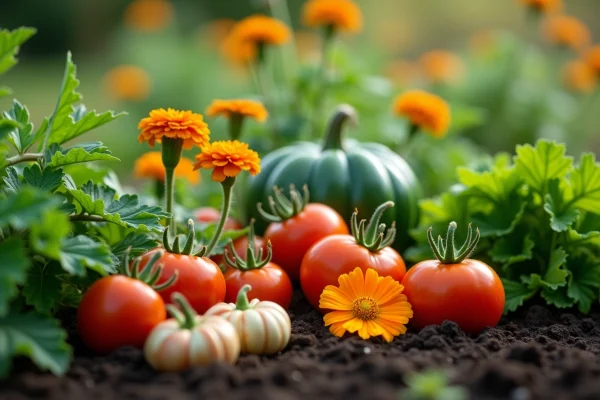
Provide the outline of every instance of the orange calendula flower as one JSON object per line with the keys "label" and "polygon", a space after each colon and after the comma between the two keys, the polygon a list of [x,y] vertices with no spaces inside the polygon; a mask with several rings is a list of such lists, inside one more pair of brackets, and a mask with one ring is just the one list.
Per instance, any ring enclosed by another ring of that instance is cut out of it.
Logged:
{"label": "orange calendula flower", "polygon": [[257,101],[243,99],[227,100],[220,100],[218,99],[213,101],[207,109],[206,114],[211,117],[218,116],[224,116],[228,118],[233,116],[250,117],[255,119],[260,122],[264,122],[268,116],[268,112],[262,103]]}
{"label": "orange calendula flower", "polygon": [[433,50],[423,54],[419,59],[419,63],[426,77],[433,82],[447,83],[456,81],[461,78],[464,71],[464,65],[460,57],[451,52],[442,50]]}
{"label": "orange calendula flower", "polygon": [[215,141],[202,148],[202,152],[196,156],[196,163],[195,168],[213,169],[212,175],[212,179],[217,182],[222,182],[228,177],[236,177],[241,171],[247,171],[254,176],[260,172],[260,159],[258,153],[250,149],[247,144],[234,140],[228,140],[226,141]]}
{"label": "orange calendula flower", "polygon": [[173,6],[170,1],[162,0],[135,0],[126,8],[124,17],[126,26],[141,31],[157,31],[169,25],[173,17]]}
{"label": "orange calendula flower", "polygon": [[519,0],[519,2],[535,10],[540,12],[545,13],[555,12],[561,10],[562,6],[562,0]]}
{"label": "orange calendula flower", "polygon": [[139,123],[138,128],[141,132],[138,138],[140,142],[146,141],[153,148],[156,142],[161,143],[163,138],[179,139],[183,140],[183,147],[189,149],[195,146],[202,147],[207,145],[209,141],[210,130],[200,114],[193,113],[190,111],[180,111],[169,108],[165,110],[163,108],[150,111],[149,117],[143,118]]}
{"label": "orange calendula flower", "polygon": [[[164,182],[166,174],[165,168],[162,161],[162,156],[161,152],[149,152],[142,155],[135,161],[134,168],[134,176],[138,178],[148,178]],[[200,175],[199,171],[194,170],[194,164],[192,160],[182,157],[174,172],[176,178],[182,178],[187,180],[190,184],[194,185],[200,183]]]}
{"label": "orange calendula flower", "polygon": [[341,337],[347,332],[356,333],[365,340],[375,336],[382,336],[387,342],[391,342],[395,336],[406,333],[406,325],[413,316],[412,306],[402,292],[404,288],[401,284],[390,277],[380,277],[374,269],[369,268],[364,275],[360,267],[356,267],[351,273],[341,275],[338,279],[339,287],[331,285],[326,286],[320,298],[319,307],[332,310],[324,316],[325,326],[330,326],[330,332],[336,336]]}
{"label": "orange calendula flower", "polygon": [[586,25],[576,18],[574,17],[563,15],[549,17],[544,26],[544,35],[549,42],[556,45],[565,46],[577,50],[581,49],[589,44],[591,35],[589,30]]}
{"label": "orange calendula flower", "polygon": [[304,4],[303,19],[304,24],[310,27],[332,27],[335,31],[350,32],[352,33],[360,31],[362,27],[362,14],[360,9],[352,0],[310,0]]}
{"label": "orange calendula flower", "polygon": [[280,45],[288,42],[291,36],[291,32],[287,26],[279,20],[263,15],[252,15],[238,22],[232,29],[230,33],[232,35],[242,42],[251,43],[255,45],[263,44],[270,45]]}
{"label": "orange calendula flower", "polygon": [[436,137],[443,137],[449,128],[451,115],[448,103],[438,96],[421,90],[412,90],[399,95],[395,100],[393,106],[394,113],[408,119],[412,125],[424,130]]}
{"label": "orange calendula flower", "polygon": [[132,65],[122,65],[112,69],[106,74],[105,79],[107,90],[110,96],[118,100],[142,101],[148,97],[150,91],[151,81],[147,72],[142,68]]}
{"label": "orange calendula flower", "polygon": [[600,76],[600,45],[595,45],[586,51],[584,58],[589,67],[593,69],[596,73],[596,74]]}
{"label": "orange calendula flower", "polygon": [[584,61],[580,60],[573,60],[566,64],[562,72],[563,83],[565,87],[574,91],[585,92],[591,92],[595,90],[598,82],[598,78],[595,71]]}

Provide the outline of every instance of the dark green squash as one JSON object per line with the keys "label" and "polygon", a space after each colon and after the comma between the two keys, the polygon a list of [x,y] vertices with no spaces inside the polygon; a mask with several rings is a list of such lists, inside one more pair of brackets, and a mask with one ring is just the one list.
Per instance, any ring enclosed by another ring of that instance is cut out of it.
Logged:
{"label": "dark green squash", "polygon": [[355,110],[347,105],[340,105],[332,117],[325,140],[323,145],[307,142],[301,142],[284,147],[266,155],[261,161],[261,173],[247,180],[243,201],[246,220],[254,218],[257,233],[263,234],[267,224],[258,214],[257,203],[267,203],[275,185],[287,191],[290,184],[294,184],[298,189],[307,183],[310,193],[310,201],[327,204],[338,211],[349,224],[352,212],[358,208],[360,219],[369,218],[378,206],[391,199],[396,206],[385,212],[381,221],[389,226],[392,222],[396,222],[397,234],[393,247],[402,252],[411,242],[408,232],[418,224],[418,203],[422,196],[421,187],[414,173],[405,160],[385,146],[377,143],[363,143],[353,140],[342,140],[342,129],[348,120],[356,120]]}

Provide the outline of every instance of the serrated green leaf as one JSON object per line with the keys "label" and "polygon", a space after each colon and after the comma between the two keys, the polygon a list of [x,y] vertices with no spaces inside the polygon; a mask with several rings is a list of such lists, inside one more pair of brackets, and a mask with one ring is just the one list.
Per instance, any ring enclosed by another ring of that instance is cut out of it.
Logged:
{"label": "serrated green leaf", "polygon": [[523,283],[527,284],[530,289],[549,289],[550,291],[555,290],[566,285],[569,272],[565,269],[565,265],[567,258],[567,252],[561,247],[560,247],[552,251],[545,273],[542,275],[534,273],[529,276],[522,276],[521,279]]}
{"label": "serrated green leaf", "polygon": [[542,298],[544,298],[548,304],[554,306],[558,308],[566,308],[571,307],[575,304],[575,300],[569,297],[567,293],[567,287],[563,286],[555,289],[551,289],[546,287],[542,289],[541,294]]}
{"label": "serrated green leaf", "polygon": [[62,212],[54,210],[49,210],[43,214],[40,221],[32,226],[30,230],[30,246],[34,249],[36,253],[54,260],[60,260],[62,250],[63,242],[70,232],[71,226],[68,216]]}
{"label": "serrated green leaf", "polygon": [[4,29],[0,29],[0,74],[4,73],[14,66],[17,62],[16,56],[18,53],[20,46],[32,36],[36,33],[36,29],[27,27],[21,27],[11,31]]}
{"label": "serrated green leaf", "polygon": [[29,358],[41,369],[50,370],[53,374],[60,375],[66,372],[71,359],[71,348],[66,342],[66,333],[60,326],[57,320],[32,313],[20,313],[12,312],[5,317],[0,319],[0,378],[7,378],[11,365],[11,359],[16,356],[25,356]]}
{"label": "serrated green leaf", "polygon": [[520,282],[510,280],[506,279],[502,279],[503,284],[505,292],[505,303],[504,312],[510,312],[514,311],[524,304],[524,302],[536,294],[537,290],[529,288]]}
{"label": "serrated green leaf", "polygon": [[62,169],[46,168],[42,170],[37,163],[23,169],[23,183],[39,189],[43,191],[53,193],[63,182],[63,178],[64,174]]}
{"label": "serrated green leaf", "polygon": [[532,259],[534,255],[532,251],[535,246],[535,244],[528,233],[524,235],[515,233],[515,234],[502,237],[497,241],[489,252],[490,257],[493,261],[503,263],[503,268],[506,268],[513,264]]}
{"label": "serrated green leaf", "polygon": [[574,206],[593,213],[600,214],[600,164],[596,163],[594,154],[590,153],[586,153],[581,157],[579,165],[572,172],[570,178],[573,193],[573,197],[570,201]]}
{"label": "serrated green leaf", "polygon": [[27,150],[33,143],[34,136],[33,131],[33,124],[30,120],[29,110],[18,101],[15,98],[12,109],[3,113],[4,119],[14,121],[17,125],[9,134],[9,140],[20,155]]}
{"label": "serrated green leaf", "polygon": [[63,269],[71,274],[75,275],[84,276],[86,267],[103,275],[117,272],[111,258],[111,253],[108,247],[104,243],[97,242],[86,236],[79,235],[63,241],[61,251],[60,262]]}
{"label": "serrated green leaf", "polygon": [[551,141],[539,140],[534,147],[529,144],[518,145],[516,149],[517,154],[514,160],[517,172],[525,181],[532,188],[541,195],[547,194],[547,186],[550,180],[555,179],[561,179],[565,178],[571,169],[573,162],[572,157],[566,156],[566,148],[564,144],[559,144]]}
{"label": "serrated green leaf", "polygon": [[5,169],[7,175],[3,178],[4,184],[5,182],[4,192],[8,194],[16,194],[20,190],[21,184],[21,180],[17,171],[14,167],[9,167]]}
{"label": "serrated green leaf", "polygon": [[33,306],[35,310],[42,314],[49,314],[53,310],[61,298],[62,286],[62,282],[58,277],[65,273],[57,263],[52,262],[45,265],[38,263],[34,264],[27,272],[27,279],[23,287],[22,292],[28,305]]}
{"label": "serrated green leaf", "polygon": [[578,252],[570,255],[567,265],[570,275],[568,281],[567,292],[570,298],[574,299],[577,303],[579,310],[583,313],[588,313],[592,304],[598,297],[598,290],[600,287],[600,261],[587,252],[583,251]]}
{"label": "serrated green leaf", "polygon": [[2,139],[7,136],[15,129],[19,128],[20,124],[15,121],[8,119],[0,119],[0,139]]}
{"label": "serrated green leaf", "polygon": [[145,234],[129,233],[123,240],[112,246],[112,253],[120,260],[129,247],[130,249],[130,253],[132,257],[139,255],[150,249],[151,249],[157,246],[157,240]]}
{"label": "serrated green leaf", "polygon": [[481,237],[499,236],[503,236],[511,233],[520,222],[525,210],[527,203],[522,200],[516,192],[513,192],[509,198],[500,203],[494,203],[491,208],[487,213],[482,212],[474,213],[472,219],[474,226],[480,228]]}
{"label": "serrated green leaf", "polygon": [[567,230],[576,221],[580,214],[579,210],[572,205],[567,204],[564,197],[564,191],[561,187],[561,182],[557,179],[553,179],[548,182],[548,193],[545,198],[544,209],[550,216],[550,224],[552,229],[557,232],[562,232]]}
{"label": "serrated green leaf", "polygon": [[499,203],[506,202],[508,198],[512,195],[521,183],[521,179],[516,173],[514,168],[494,166],[491,171],[478,172],[465,168],[458,168],[458,174],[460,182],[467,187],[467,193],[471,196],[477,198],[481,198],[493,203]]}
{"label": "serrated green leaf", "polygon": [[0,199],[0,226],[9,225],[17,229],[25,229],[31,224],[39,221],[43,213],[52,208],[57,206],[59,199],[50,195],[28,187],[29,188],[23,188],[16,194]]}
{"label": "serrated green leaf", "polygon": [[17,286],[23,283],[26,278],[26,272],[30,265],[23,240],[16,237],[12,237],[0,243],[0,260],[2,260],[2,264],[0,268],[0,316],[4,316],[8,311],[8,302],[17,294],[18,290]]}
{"label": "serrated green leaf", "polygon": [[584,234],[578,232],[570,228],[567,232],[567,240],[566,245],[570,248],[576,248],[582,246],[592,246],[600,250],[600,231],[594,231],[588,232]]}
{"label": "serrated green leaf", "polygon": [[57,167],[81,163],[96,161],[120,161],[119,159],[113,156],[106,146],[105,146],[100,142],[93,142],[79,145],[56,152],[51,156],[48,166]]}

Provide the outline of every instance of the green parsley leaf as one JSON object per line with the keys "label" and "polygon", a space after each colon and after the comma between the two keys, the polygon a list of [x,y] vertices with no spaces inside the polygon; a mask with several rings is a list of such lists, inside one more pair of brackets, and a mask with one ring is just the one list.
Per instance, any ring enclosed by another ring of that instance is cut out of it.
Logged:
{"label": "green parsley leaf", "polygon": [[119,159],[111,155],[111,152],[100,142],[92,142],[90,143],[80,144],[63,150],[59,150],[52,154],[49,161],[48,166],[57,167],[81,163],[96,161],[120,161]]}
{"label": "green parsley leaf", "polygon": [[62,287],[62,282],[59,278],[64,272],[58,263],[52,262],[47,264],[35,263],[29,270],[27,274],[27,279],[23,287],[22,292],[28,305],[33,306],[35,310],[42,314],[49,314],[56,306],[61,297]]}
{"label": "green parsley leaf", "polygon": [[43,191],[53,193],[62,184],[64,175],[62,169],[46,168],[42,170],[38,164],[32,164],[31,166],[27,167],[23,170],[23,183],[37,188]]}
{"label": "green parsley leaf", "polygon": [[30,120],[29,110],[16,99],[13,102],[13,106],[11,110],[3,112],[3,115],[6,120],[14,121],[17,125],[9,134],[9,140],[20,155],[27,150],[33,143],[34,138],[33,129],[33,124]]}
{"label": "green parsley leaf", "polygon": [[55,210],[48,210],[42,216],[41,220],[37,224],[33,224],[30,231],[30,244],[36,253],[54,260],[60,260],[64,241],[71,231],[71,225],[68,216],[62,212]]}
{"label": "green parsley leaf", "polygon": [[548,193],[544,205],[544,210],[551,216],[550,225],[553,230],[557,232],[561,232],[565,231],[572,226],[579,216],[580,212],[572,204],[566,203],[564,196],[565,191],[560,186],[561,181],[557,179],[553,179],[548,182]]}
{"label": "green parsley leaf", "polygon": [[27,27],[21,27],[11,31],[4,29],[0,29],[0,74],[4,73],[14,66],[17,62],[16,56],[18,53],[20,46],[36,33],[36,29]]}
{"label": "green parsley leaf", "polygon": [[583,313],[589,312],[592,304],[598,297],[598,290],[600,287],[600,261],[589,252],[585,251],[580,251],[571,255],[568,262],[568,268],[571,273],[568,282],[568,288],[567,292],[570,298],[576,301],[579,309]]}
{"label": "green parsley leaf", "polygon": [[549,141],[539,140],[534,147],[528,144],[524,145],[518,145],[516,148],[516,156],[514,160],[517,172],[525,181],[529,185],[538,193],[542,195],[546,195],[549,181],[553,179],[560,179],[565,178],[571,169],[573,162],[572,157],[566,156],[566,149],[565,145]]}
{"label": "green parsley leaf", "polygon": [[84,276],[86,267],[103,275],[117,272],[111,258],[111,253],[108,247],[104,243],[97,242],[86,236],[79,235],[65,240],[62,245],[60,260],[63,269],[71,274]]}
{"label": "green parsley leaf", "polygon": [[598,214],[600,214],[600,164],[596,163],[594,154],[589,153],[582,155],[579,165],[573,171],[570,178],[573,191],[573,197],[570,202],[575,206],[583,210]]}
{"label": "green parsley leaf", "polygon": [[511,265],[528,260],[533,258],[533,251],[535,244],[529,234],[522,234],[526,230],[520,230],[521,235],[516,233],[512,235],[505,236],[496,241],[489,253],[490,256],[493,261],[503,263],[503,268],[507,268]]}
{"label": "green parsley leaf", "polygon": [[537,291],[536,289],[530,289],[525,285],[520,282],[510,280],[506,279],[502,279],[503,284],[505,292],[505,313],[508,312],[515,311],[518,307],[522,306],[524,302],[535,295]]}
{"label": "green parsley leaf", "polygon": [[0,198],[0,226],[9,225],[17,229],[25,229],[31,224],[39,221],[43,213],[49,209],[58,205],[58,198],[50,196],[50,195],[31,188],[24,188],[15,195],[12,195],[5,198]]}
{"label": "green parsley leaf", "polygon": [[17,286],[23,283],[26,278],[26,272],[30,265],[30,260],[28,259],[24,243],[22,239],[16,237],[12,237],[0,242],[0,258],[2,261],[2,266],[0,269],[0,316],[6,315],[8,311],[8,303],[18,292]]}

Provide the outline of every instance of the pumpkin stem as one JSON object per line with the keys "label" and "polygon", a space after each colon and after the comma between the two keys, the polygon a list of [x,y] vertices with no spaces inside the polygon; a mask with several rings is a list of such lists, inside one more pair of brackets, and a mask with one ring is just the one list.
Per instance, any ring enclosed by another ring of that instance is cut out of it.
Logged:
{"label": "pumpkin stem", "polygon": [[246,260],[242,259],[235,249],[232,239],[229,241],[228,246],[224,254],[224,259],[227,264],[233,268],[243,271],[258,269],[262,268],[270,262],[272,258],[272,246],[269,240],[267,244],[267,255],[263,260],[263,248],[257,249],[255,244],[254,225],[254,219],[251,219],[248,237],[248,246],[246,252]]}
{"label": "pumpkin stem", "polygon": [[249,299],[248,301],[247,293],[252,289],[251,285],[247,284],[245,284],[239,291],[237,296],[236,303],[236,310],[240,310],[242,311],[246,310],[250,308]]}
{"label": "pumpkin stem", "polygon": [[478,227],[473,238],[471,223],[468,227],[467,239],[461,247],[460,249],[456,249],[454,235],[457,228],[456,222],[452,221],[449,225],[445,242],[439,235],[437,244],[435,243],[432,232],[433,228],[429,227],[427,234],[429,243],[436,258],[443,264],[455,264],[460,263],[470,256],[473,252],[480,239],[480,233]]}
{"label": "pumpkin stem", "polygon": [[323,146],[323,150],[335,150],[333,149],[343,150],[342,141],[342,131],[345,124],[348,120],[355,125],[358,123],[358,116],[356,110],[351,106],[347,104],[342,104],[337,107],[329,123],[328,129]]}
{"label": "pumpkin stem", "polygon": [[183,294],[176,292],[172,294],[172,302],[180,308],[178,309],[172,305],[168,305],[166,306],[169,312],[179,323],[181,329],[193,329],[197,324],[196,318],[197,314],[191,306]]}
{"label": "pumpkin stem", "polygon": [[384,211],[394,206],[394,202],[388,200],[377,208],[368,222],[364,219],[358,222],[358,210],[355,210],[351,218],[351,230],[357,244],[362,246],[373,252],[377,252],[386,247],[390,246],[394,241],[396,233],[395,223],[393,223],[386,233],[386,225],[379,222]]}
{"label": "pumpkin stem", "polygon": [[309,192],[307,184],[302,187],[303,193],[302,195],[296,190],[295,185],[291,184],[290,187],[290,199],[286,198],[279,187],[275,186],[273,187],[274,196],[268,196],[270,213],[264,210],[262,203],[257,203],[258,212],[263,219],[269,222],[282,222],[292,218],[301,213],[309,202]]}

